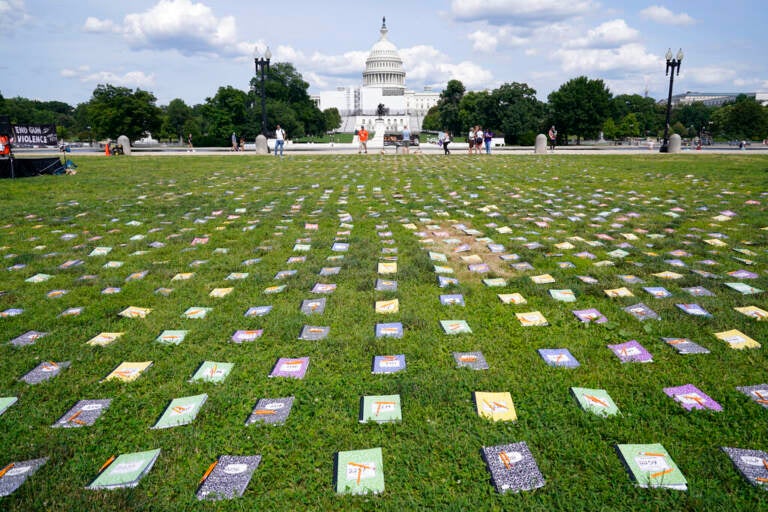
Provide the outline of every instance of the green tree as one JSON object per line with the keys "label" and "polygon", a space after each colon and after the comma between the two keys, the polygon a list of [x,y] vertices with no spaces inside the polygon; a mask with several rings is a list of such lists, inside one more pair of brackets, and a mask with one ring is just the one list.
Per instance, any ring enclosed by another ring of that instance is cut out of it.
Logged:
{"label": "green tree", "polygon": [[337,108],[334,107],[323,110],[323,114],[325,118],[325,131],[334,131],[341,126],[342,120],[339,112]]}
{"label": "green tree", "polygon": [[422,129],[430,131],[439,131],[444,130],[440,120],[440,114],[437,104],[429,109],[422,122]]}
{"label": "green tree", "polygon": [[739,95],[733,105],[728,116],[728,131],[734,137],[739,139],[754,140],[762,140],[768,131],[768,110],[752,97],[744,95]]}
{"label": "green tree", "polygon": [[177,140],[184,140],[187,134],[192,132],[185,129],[192,118],[193,113],[192,110],[183,100],[177,98],[172,100],[164,109],[164,120],[163,127],[166,135]]}
{"label": "green tree", "polygon": [[659,120],[657,113],[656,103],[654,99],[635,94],[631,95],[617,95],[611,99],[610,106],[610,115],[617,125],[628,113],[634,113],[639,127],[639,135],[644,136],[656,133],[659,129],[663,129],[663,117]]}
{"label": "green tree", "polygon": [[505,83],[490,93],[490,110],[486,113],[483,126],[493,130],[500,130],[504,133],[505,143],[514,144],[533,145],[536,134],[542,124],[545,111],[545,106],[536,97],[536,90],[523,83]]}
{"label": "green tree", "polygon": [[621,120],[616,129],[616,137],[623,138],[628,138],[640,136],[640,126],[637,117],[634,113],[627,113]]}
{"label": "green tree", "polygon": [[133,90],[126,88],[100,84],[94,91],[88,106],[88,115],[95,138],[116,138],[121,135],[126,135],[132,141],[137,139],[147,132],[157,131],[161,125],[161,109],[155,105],[156,99],[152,93],[139,89]]}
{"label": "green tree", "polygon": [[441,128],[451,132],[456,136],[464,131],[460,115],[460,105],[465,92],[465,88],[461,82],[457,80],[450,80],[445,89],[441,92],[437,106]]}
{"label": "green tree", "polygon": [[618,130],[615,122],[613,118],[609,117],[603,124],[602,128],[604,139],[609,140],[614,140],[617,136]]}
{"label": "green tree", "polygon": [[575,135],[579,145],[582,137],[596,137],[610,113],[610,107],[611,93],[602,80],[598,79],[591,80],[584,76],[580,76],[565,83],[558,90],[551,93],[548,97],[552,117],[560,134],[562,134],[567,142],[569,135]]}
{"label": "green tree", "polygon": [[710,120],[714,109],[701,102],[696,102],[679,106],[672,111],[672,120],[681,123],[687,127],[693,127],[694,133],[688,136],[694,136],[704,128],[708,126]]}
{"label": "green tree", "polygon": [[485,113],[489,111],[490,93],[486,91],[470,91],[463,95],[460,103],[459,114],[460,127],[459,131],[453,133],[466,133],[470,127],[477,125],[485,126],[487,124]]}

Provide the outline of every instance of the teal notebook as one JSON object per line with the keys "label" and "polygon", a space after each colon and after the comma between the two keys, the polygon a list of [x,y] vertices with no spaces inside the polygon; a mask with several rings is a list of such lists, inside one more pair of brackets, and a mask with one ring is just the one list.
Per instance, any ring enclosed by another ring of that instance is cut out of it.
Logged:
{"label": "teal notebook", "polygon": [[189,424],[195,419],[200,409],[207,399],[207,394],[190,396],[173,399],[152,429],[158,429],[169,428]]}
{"label": "teal notebook", "polygon": [[96,479],[87,487],[90,489],[112,489],[128,487],[135,487],[143,476],[150,471],[160,453],[160,449],[154,450],[122,454],[103,467]]}
{"label": "teal notebook", "polygon": [[379,395],[377,396],[364,396],[361,400],[360,415],[359,419],[360,423],[374,422],[381,423],[400,421],[402,420],[400,395]]}
{"label": "teal notebook", "polygon": [[585,411],[591,412],[599,416],[609,416],[616,415],[620,413],[618,408],[608,393],[602,389],[593,389],[572,387],[571,392]]}
{"label": "teal notebook", "polygon": [[687,481],[668,453],[661,444],[621,444],[616,446],[619,453],[631,476],[639,487],[654,488],[660,487],[681,490],[687,490]]}

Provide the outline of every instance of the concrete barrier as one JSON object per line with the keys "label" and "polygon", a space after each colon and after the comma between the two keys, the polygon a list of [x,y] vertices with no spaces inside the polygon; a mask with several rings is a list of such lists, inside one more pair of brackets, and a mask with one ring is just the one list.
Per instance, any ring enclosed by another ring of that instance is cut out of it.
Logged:
{"label": "concrete barrier", "polygon": [[535,154],[547,154],[547,136],[543,134],[537,134],[535,141],[535,151],[534,149]]}

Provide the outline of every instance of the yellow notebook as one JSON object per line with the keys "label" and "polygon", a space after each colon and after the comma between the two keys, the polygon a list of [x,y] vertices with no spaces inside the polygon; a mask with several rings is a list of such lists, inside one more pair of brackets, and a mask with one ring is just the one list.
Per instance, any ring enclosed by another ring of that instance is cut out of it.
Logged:
{"label": "yellow notebook", "polygon": [[475,392],[475,398],[478,415],[485,418],[495,421],[517,421],[517,416],[513,402],[509,392]]}

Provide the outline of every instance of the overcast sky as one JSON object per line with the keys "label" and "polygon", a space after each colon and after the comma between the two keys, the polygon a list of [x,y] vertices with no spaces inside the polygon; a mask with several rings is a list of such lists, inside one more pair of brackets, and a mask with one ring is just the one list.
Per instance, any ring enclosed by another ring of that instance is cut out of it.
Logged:
{"label": "overcast sky", "polygon": [[768,5],[765,0],[698,1],[484,0],[297,1],[229,0],[0,0],[0,92],[3,96],[64,101],[72,105],[89,100],[97,84],[109,84],[151,91],[162,106],[179,97],[190,105],[200,103],[227,84],[246,91],[254,70],[254,48],[270,47],[274,61],[293,63],[315,93],[344,85],[360,85],[368,50],[378,40],[382,17],[386,16],[390,39],[399,49],[405,65],[407,87],[417,91],[428,85],[440,91],[450,78],[462,81],[468,90],[492,89],[505,82],[528,83],[542,100],[570,79],[583,75],[604,80],[613,94],[646,94],[657,99],[666,97],[668,80],[664,75],[664,53],[682,47],[685,55],[675,91],[734,92],[768,91]]}

